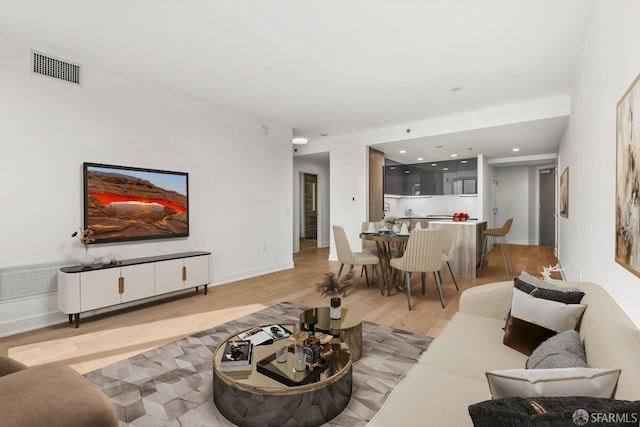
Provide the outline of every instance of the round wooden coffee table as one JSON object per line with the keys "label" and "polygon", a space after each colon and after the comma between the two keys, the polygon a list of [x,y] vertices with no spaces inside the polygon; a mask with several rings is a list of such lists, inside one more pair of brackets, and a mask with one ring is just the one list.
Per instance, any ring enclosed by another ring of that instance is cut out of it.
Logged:
{"label": "round wooden coffee table", "polygon": [[[215,352],[213,360],[213,400],[218,409],[227,419],[236,424],[244,426],[291,425],[317,426],[325,423],[337,416],[349,403],[352,391],[352,360],[348,345],[338,338],[332,342],[332,356],[327,356],[324,364],[313,372],[296,372],[293,368],[293,352],[288,352],[287,362],[278,363],[274,356],[276,349],[292,343],[286,338],[273,343],[254,346],[251,371],[240,375],[222,372],[220,365],[226,341],[237,339],[235,335],[220,344]],[[283,324],[284,328],[294,331],[294,325]]]}

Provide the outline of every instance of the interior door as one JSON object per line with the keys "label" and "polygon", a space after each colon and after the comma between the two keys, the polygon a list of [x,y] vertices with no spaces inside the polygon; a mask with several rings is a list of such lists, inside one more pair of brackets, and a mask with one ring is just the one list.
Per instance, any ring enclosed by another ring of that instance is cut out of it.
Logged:
{"label": "interior door", "polygon": [[550,168],[539,170],[539,244],[545,246],[550,246],[555,247],[555,231],[556,215],[555,217],[556,205],[555,189],[556,181],[556,168]]}
{"label": "interior door", "polygon": [[317,240],[317,228],[318,208],[317,203],[318,199],[317,184],[317,175],[304,173],[304,178],[304,238],[312,240]]}

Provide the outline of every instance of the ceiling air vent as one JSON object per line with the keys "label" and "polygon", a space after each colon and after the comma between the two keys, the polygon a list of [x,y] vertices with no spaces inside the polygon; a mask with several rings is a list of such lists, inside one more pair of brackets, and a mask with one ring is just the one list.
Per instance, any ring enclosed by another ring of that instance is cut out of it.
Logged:
{"label": "ceiling air vent", "polygon": [[81,69],[80,65],[75,64],[62,60],[38,52],[32,51],[32,70],[35,74],[39,74],[75,84],[80,85],[80,79]]}

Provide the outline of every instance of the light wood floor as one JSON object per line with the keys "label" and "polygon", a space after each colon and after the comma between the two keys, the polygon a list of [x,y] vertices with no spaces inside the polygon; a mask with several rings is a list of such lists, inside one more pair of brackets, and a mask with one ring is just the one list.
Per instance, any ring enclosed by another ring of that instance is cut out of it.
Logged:
{"label": "light wood floor", "polygon": [[[56,361],[64,363],[84,373],[194,333],[253,312],[278,302],[291,301],[310,306],[327,305],[327,300],[318,295],[313,285],[329,270],[337,272],[339,264],[328,261],[328,249],[307,249],[294,256],[295,268],[228,284],[209,287],[208,295],[190,293],[133,308],[82,319],[79,329],[62,324],[0,339],[0,354],[8,355],[28,365],[33,365]],[[377,285],[367,288],[363,278],[357,277],[356,283],[343,302],[343,306],[355,310],[366,320],[436,337],[458,308],[459,295],[464,289],[497,281],[508,280],[498,248],[493,249],[487,269],[475,280],[457,276],[460,291],[456,291],[450,275],[443,273],[443,289],[446,307],[442,309],[431,275],[425,296],[420,295],[419,275],[414,275],[412,283],[414,310],[408,311],[405,293],[394,294],[390,297],[380,295]],[[544,266],[553,265],[557,262],[550,247],[510,245],[515,274],[522,270],[538,275]]]}

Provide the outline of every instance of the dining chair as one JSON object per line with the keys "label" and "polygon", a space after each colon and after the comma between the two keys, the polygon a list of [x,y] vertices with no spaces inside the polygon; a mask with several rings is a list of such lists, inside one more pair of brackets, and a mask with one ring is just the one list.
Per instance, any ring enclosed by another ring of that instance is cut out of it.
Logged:
{"label": "dining chair", "polygon": [[405,272],[405,288],[409,310],[413,309],[411,298],[411,272],[421,272],[422,293],[424,296],[426,284],[427,273],[433,273],[442,307],[445,307],[441,284],[440,268],[442,264],[443,244],[443,234],[441,230],[435,229],[419,229],[412,232],[407,243],[407,247],[402,258],[395,258],[391,260],[391,266],[396,270]]}
{"label": "dining chair", "polygon": [[[377,256],[378,254],[377,246],[375,242],[370,240],[361,239],[362,241],[362,253],[369,253]],[[363,232],[367,231],[370,223],[374,224],[374,231],[378,232],[382,224],[381,222],[363,222],[361,230]]]}
{"label": "dining chair", "polygon": [[496,243],[500,245],[505,265],[507,276],[513,275],[513,268],[508,244],[506,240],[506,236],[509,232],[513,222],[513,218],[508,218],[505,222],[502,227],[499,228],[487,229],[481,232],[484,238],[482,255],[480,265],[483,269],[488,263],[489,252]]}
{"label": "dining chair", "polygon": [[367,286],[370,284],[368,275],[367,266],[372,266],[372,278],[377,274],[381,293],[384,294],[384,290],[381,276],[377,271],[377,266],[380,262],[379,257],[370,253],[352,251],[343,226],[333,225],[334,236],[338,260],[341,264],[337,277],[339,278],[345,264],[350,266],[350,272],[355,265],[361,265],[366,269],[364,269]]}
{"label": "dining chair", "polygon": [[447,264],[448,269],[450,273],[455,286],[457,291],[459,288],[456,279],[451,267],[450,262],[454,257],[456,249],[456,243],[459,231],[459,225],[443,226],[434,223],[433,228],[442,230],[443,238],[443,247],[442,262]]}

